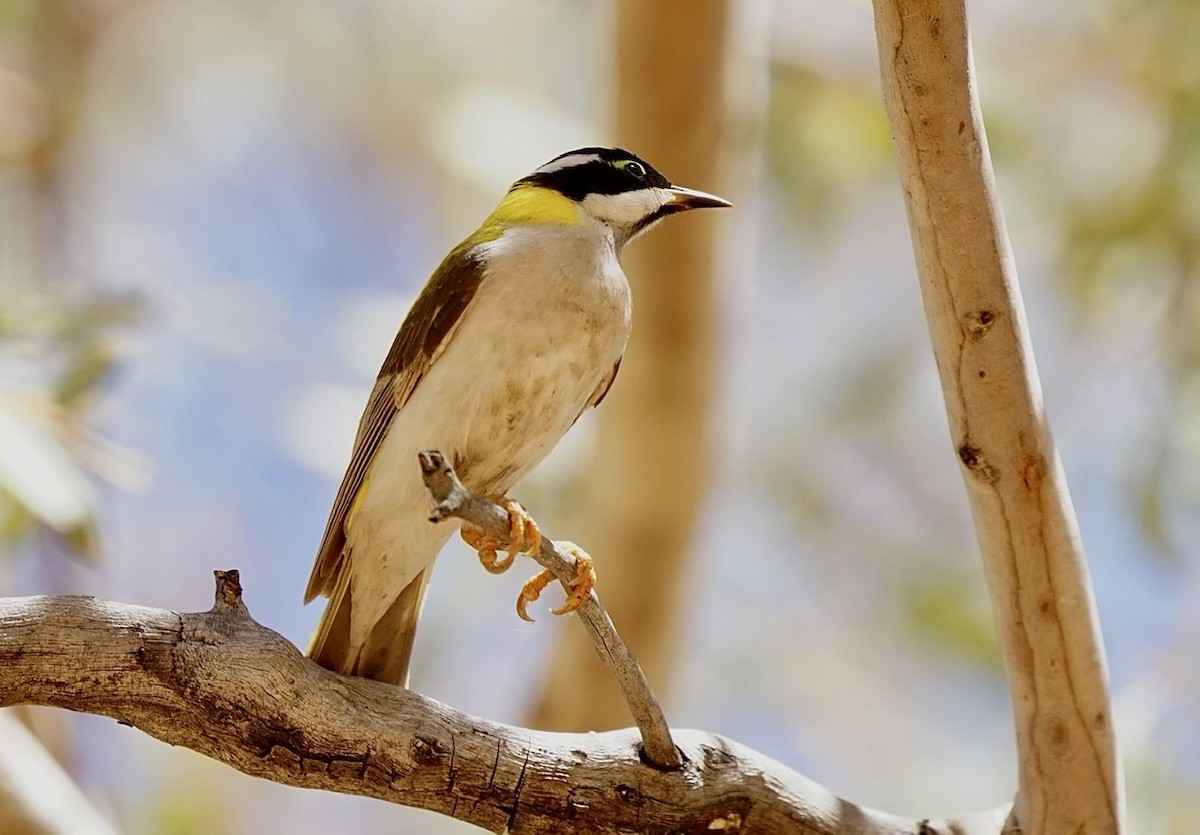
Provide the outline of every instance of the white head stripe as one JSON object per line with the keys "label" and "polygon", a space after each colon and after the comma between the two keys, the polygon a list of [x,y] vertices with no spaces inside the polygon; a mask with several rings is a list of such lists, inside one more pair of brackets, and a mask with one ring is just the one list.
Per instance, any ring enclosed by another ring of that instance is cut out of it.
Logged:
{"label": "white head stripe", "polygon": [[562,170],[568,168],[583,165],[588,163],[601,161],[601,157],[597,154],[569,154],[560,158],[554,160],[541,167],[534,172],[534,175],[547,174]]}
{"label": "white head stripe", "polygon": [[583,204],[585,210],[602,221],[625,226],[632,226],[663,206],[667,201],[668,195],[663,189],[648,187],[641,189],[614,194],[590,194],[585,197]]}

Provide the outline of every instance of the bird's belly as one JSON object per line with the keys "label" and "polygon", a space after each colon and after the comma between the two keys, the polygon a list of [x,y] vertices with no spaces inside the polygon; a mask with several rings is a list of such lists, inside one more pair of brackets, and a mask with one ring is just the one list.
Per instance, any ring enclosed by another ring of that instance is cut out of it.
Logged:
{"label": "bird's belly", "polygon": [[448,406],[444,420],[453,438],[451,451],[461,478],[468,487],[484,495],[501,495],[540,462],[567,432],[622,354],[627,330],[622,321],[602,322],[587,312],[564,304],[534,327],[518,328],[510,321],[507,326],[468,332],[466,327],[446,351],[444,368],[456,370],[447,376],[442,395]]}

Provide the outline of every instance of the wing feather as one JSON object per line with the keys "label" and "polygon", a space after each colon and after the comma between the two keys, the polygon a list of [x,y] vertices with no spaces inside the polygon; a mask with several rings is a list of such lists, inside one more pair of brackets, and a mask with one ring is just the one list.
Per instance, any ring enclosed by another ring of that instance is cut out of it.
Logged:
{"label": "wing feather", "polygon": [[583,406],[573,422],[577,422],[580,417],[590,408],[598,407],[604,399],[611,388],[615,380],[620,368],[622,358],[620,356],[616,361],[610,374],[603,379],[597,387],[593,394]]}
{"label": "wing feather", "polygon": [[607,395],[616,379],[621,363],[623,357],[618,357],[614,364],[611,374],[604,379],[597,391],[599,396],[594,396],[588,404],[592,407],[598,407]]}
{"label": "wing feather", "polygon": [[370,465],[397,413],[408,402],[420,381],[452,338],[478,288],[484,274],[477,247],[464,243],[448,255],[423,288],[406,317],[382,366],[359,424],[350,463],[342,480],[329,517],[305,595],[305,603],[332,591],[344,566],[345,524],[367,476]]}

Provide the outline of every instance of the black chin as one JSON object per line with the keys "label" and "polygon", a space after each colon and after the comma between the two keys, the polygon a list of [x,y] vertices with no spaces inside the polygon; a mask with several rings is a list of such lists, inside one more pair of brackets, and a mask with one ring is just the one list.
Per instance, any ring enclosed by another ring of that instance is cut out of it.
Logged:
{"label": "black chin", "polygon": [[659,221],[668,216],[685,210],[689,207],[680,203],[669,203],[662,206],[655,211],[639,220],[633,227],[630,234],[631,238],[637,235]]}

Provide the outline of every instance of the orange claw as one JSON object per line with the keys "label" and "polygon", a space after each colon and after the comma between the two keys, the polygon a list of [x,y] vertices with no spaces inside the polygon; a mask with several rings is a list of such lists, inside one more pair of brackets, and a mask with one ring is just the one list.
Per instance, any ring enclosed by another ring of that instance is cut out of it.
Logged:
{"label": "orange claw", "polygon": [[507,558],[502,560],[498,558],[498,549],[501,543],[499,539],[472,525],[464,524],[460,530],[460,536],[464,541],[478,552],[478,556],[483,567],[490,572],[497,574],[505,572],[513,563],[515,555],[510,553]]}
{"label": "orange claw", "polygon": [[[578,609],[590,595],[597,580],[592,559],[583,549],[573,543],[565,541],[558,544],[561,549],[575,558],[576,577],[568,583],[572,590],[561,608],[550,610],[553,615],[565,615]],[[517,600],[517,613],[523,619],[531,622],[535,620],[526,613],[527,605],[538,599],[541,593],[550,582],[556,578],[547,568],[526,582]]]}
{"label": "orange claw", "polygon": [[559,543],[559,547],[575,559],[576,571],[576,576],[569,584],[572,590],[561,608],[552,610],[552,614],[559,615],[564,615],[576,610],[588,599],[595,585],[597,578],[592,558],[582,548],[571,542],[566,541]]}
{"label": "orange claw", "polygon": [[501,540],[470,524],[464,524],[460,530],[460,535],[465,542],[477,551],[481,563],[488,572],[498,574],[507,571],[513,563],[518,553],[532,554],[541,548],[541,533],[535,522],[518,502],[505,498],[498,502],[508,511],[509,523],[508,544],[505,548],[508,558],[502,559],[498,558],[498,550],[501,546]]}
{"label": "orange claw", "polygon": [[509,544],[507,550],[511,558],[518,553],[523,553],[527,555],[535,554],[540,550],[542,537],[540,530],[536,523],[524,508],[517,501],[506,498],[499,503],[509,512]]}
{"label": "orange claw", "polygon": [[544,569],[525,583],[517,600],[516,607],[519,617],[528,622],[534,622],[535,619],[528,614],[526,609],[528,604],[538,599],[541,593],[549,583],[555,579],[555,576],[549,569]]}

